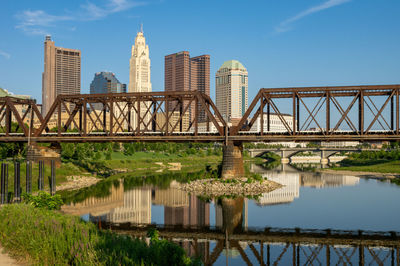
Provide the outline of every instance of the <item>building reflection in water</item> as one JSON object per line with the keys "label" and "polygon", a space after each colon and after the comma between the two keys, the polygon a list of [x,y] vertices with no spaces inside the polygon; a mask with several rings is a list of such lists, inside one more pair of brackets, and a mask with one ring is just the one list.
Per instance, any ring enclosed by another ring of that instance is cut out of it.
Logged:
{"label": "building reflection in water", "polygon": [[[90,197],[79,203],[63,206],[63,211],[77,215],[89,214],[90,219],[95,222],[102,221],[103,226],[116,230],[122,229],[126,234],[132,228],[132,236],[139,237],[146,236],[147,227],[134,227],[138,224],[151,224],[151,204],[164,206],[164,226],[159,228],[161,237],[166,237],[183,247],[188,255],[200,257],[205,265],[230,263],[234,261],[242,263],[266,265],[296,265],[355,264],[400,265],[400,235],[394,232],[379,233],[324,230],[282,229],[266,228],[262,231],[254,231],[248,228],[248,199],[242,198],[231,199],[227,198],[215,200],[215,228],[210,225],[210,204],[179,190],[173,181],[168,189],[160,189],[152,187],[141,187],[125,191],[122,181],[119,185],[110,187],[109,195],[101,198]],[[286,185],[282,189],[266,194],[259,200],[258,204],[272,204],[287,203],[299,197],[299,187],[303,186],[319,188],[358,184],[358,179],[350,176],[322,175],[308,175],[301,173],[290,172],[286,173],[278,172],[269,172],[264,177]]]}
{"label": "building reflection in water", "polygon": [[140,188],[138,189],[133,189],[124,192],[124,202],[123,206],[112,209],[105,217],[104,221],[115,223],[123,223],[128,222],[136,224],[151,224],[151,188]]}
{"label": "building reflection in water", "polygon": [[62,211],[69,214],[83,216],[81,215],[89,214],[93,216],[103,216],[105,215],[115,208],[124,206],[124,188],[122,183],[118,186],[111,186],[109,195],[105,197],[89,197],[78,203],[73,203],[66,205],[62,205]]}
{"label": "building reflection in water", "polygon": [[302,175],[301,178],[301,186],[306,187],[320,188],[327,187],[353,186],[359,184],[359,178],[354,176],[346,176],[342,175],[326,174],[323,173],[319,176],[313,175],[307,174],[309,175]]}
{"label": "building reflection in water", "polygon": [[305,187],[320,188],[329,187],[352,186],[359,184],[359,178],[354,176],[348,176],[323,173],[314,173],[300,172],[293,168],[288,168],[288,171],[276,171],[266,170],[261,166],[253,164],[250,170],[255,173],[261,174],[265,178],[269,180],[274,181],[283,185],[284,186],[269,193],[264,193],[261,198],[257,201],[257,205],[261,206],[290,203],[300,196],[300,187]]}
{"label": "building reflection in water", "polygon": [[[231,199],[225,198],[216,201],[216,215],[218,225],[217,229],[210,227],[197,228],[181,226],[184,215],[180,215],[173,221],[178,221],[178,227],[162,227],[158,228],[160,236],[168,239],[182,246],[189,256],[200,257],[204,265],[240,264],[255,265],[394,265],[400,265],[400,234],[395,232],[378,232],[323,230],[306,230],[298,228],[291,229],[273,228],[266,228],[262,231],[254,231],[245,227],[245,223],[247,212],[244,198]],[[116,231],[120,230],[135,237],[145,237],[148,228],[138,227],[121,224],[112,224],[105,227]],[[189,206],[165,207],[168,208],[190,208],[191,200],[189,196]],[[190,222],[190,214],[186,216]]]}
{"label": "building reflection in water", "polygon": [[153,189],[153,204],[164,206],[164,224],[167,226],[177,226],[192,227],[196,228],[200,227],[209,226],[210,214],[210,208],[209,203],[202,201],[193,195],[189,195],[185,192],[177,188],[175,180],[173,181],[168,189]]}
{"label": "building reflection in water", "polygon": [[263,177],[283,185],[282,187],[273,191],[268,193],[264,193],[260,199],[257,202],[258,205],[269,205],[289,203],[295,200],[294,199],[299,197],[300,177],[299,173],[285,173],[273,172],[270,172],[263,174]]}
{"label": "building reflection in water", "polygon": [[[120,206],[107,210],[101,215],[91,212],[88,218],[93,221],[100,221],[114,223],[122,223],[145,224],[151,224],[151,187],[145,188],[141,188],[133,189],[123,192],[123,204]],[[123,190],[123,183],[121,182],[119,186],[122,187],[122,192]],[[113,188],[111,195],[114,193]]]}
{"label": "building reflection in water", "polygon": [[[176,182],[171,182],[169,189],[153,189],[153,204],[164,206],[164,225],[166,226],[190,228],[198,228],[209,227],[210,223],[210,204],[201,200],[194,195],[189,195],[176,187]],[[196,243],[196,245],[192,245],[190,241],[186,240],[176,242],[185,249],[186,253],[190,256],[198,256],[205,260],[206,256],[206,252],[209,248],[209,244],[207,241]]]}

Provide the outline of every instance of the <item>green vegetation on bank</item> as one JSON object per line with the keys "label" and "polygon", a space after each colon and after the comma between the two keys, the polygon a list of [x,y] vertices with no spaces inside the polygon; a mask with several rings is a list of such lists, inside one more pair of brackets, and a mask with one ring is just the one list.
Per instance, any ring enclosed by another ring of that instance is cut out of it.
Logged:
{"label": "green vegetation on bank", "polygon": [[158,168],[161,166],[153,163],[158,162],[166,163],[173,162],[179,162],[185,165],[195,166],[197,164],[203,165],[206,162],[213,162],[217,163],[221,160],[222,152],[221,146],[212,144],[188,143],[136,143],[127,143],[123,144],[117,143],[84,143],[80,144],[62,143],[62,158],[63,162],[70,162],[91,173],[96,173],[97,175],[107,177],[122,169],[129,171],[154,167]]}
{"label": "green vegetation on bank", "polygon": [[32,205],[33,207],[40,208],[45,208],[49,210],[59,210],[63,204],[63,200],[62,200],[60,195],[57,194],[52,196],[48,193],[43,191],[39,191],[37,195],[27,194],[29,193],[24,193],[22,194],[22,198],[24,203]]}
{"label": "green vegetation on bank", "polygon": [[349,164],[337,167],[333,167],[330,169],[337,170],[347,171],[366,172],[387,173],[400,173],[400,161],[378,161],[374,162],[366,162],[362,164],[354,165]]}
{"label": "green vegetation on bank", "polygon": [[330,169],[337,170],[344,170],[353,171],[368,172],[391,173],[400,173],[400,149],[396,149],[376,151],[363,151],[359,153],[351,153],[347,158],[343,160],[339,163],[340,167],[334,167]]}
{"label": "green vegetation on bank", "polygon": [[[222,159],[222,149],[221,145],[194,143],[127,143],[123,144],[117,143],[61,143],[61,164],[56,170],[56,184],[58,185],[66,181],[66,176],[77,175],[95,175],[99,177],[108,177],[116,174],[120,172],[128,172],[134,175],[142,175],[149,172],[166,169],[173,166],[169,163],[180,163],[183,170],[190,167],[190,171],[204,169],[206,165],[218,165]],[[26,175],[26,145],[1,143],[0,146],[0,159],[8,163],[9,169],[8,189],[11,194],[9,198],[12,199],[13,185],[14,162],[17,161],[21,162],[20,166],[21,172],[21,185],[22,191],[25,191]],[[37,192],[38,164],[34,163],[33,168],[32,186],[33,192]],[[50,166],[46,164],[44,173],[45,181],[45,190],[48,186],[48,178],[50,175]],[[48,146],[45,143],[40,145]]]}
{"label": "green vegetation on bank", "polygon": [[181,247],[165,240],[160,240],[156,232],[150,232],[150,246],[142,240],[134,239],[129,236],[118,235],[109,231],[98,230],[93,223],[87,223],[76,217],[62,214],[57,211],[48,210],[44,208],[35,208],[31,205],[23,204],[4,205],[0,210],[0,244],[13,255],[24,260],[29,264],[52,265],[188,265],[199,264],[198,260],[193,260],[187,257]]}

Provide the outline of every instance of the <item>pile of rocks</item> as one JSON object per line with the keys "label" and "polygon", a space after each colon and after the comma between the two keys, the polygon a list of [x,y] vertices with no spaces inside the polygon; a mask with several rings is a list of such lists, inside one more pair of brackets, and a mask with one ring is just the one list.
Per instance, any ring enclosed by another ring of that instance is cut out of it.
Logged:
{"label": "pile of rocks", "polygon": [[282,185],[272,181],[266,180],[259,181],[257,180],[248,180],[248,178],[237,178],[233,179],[202,179],[179,185],[181,189],[194,195],[211,197],[230,196],[254,196],[269,192],[281,187]]}
{"label": "pile of rocks", "polygon": [[63,183],[60,185],[56,187],[57,191],[66,190],[73,190],[91,186],[102,180],[92,176],[68,176],[67,178],[67,182]]}

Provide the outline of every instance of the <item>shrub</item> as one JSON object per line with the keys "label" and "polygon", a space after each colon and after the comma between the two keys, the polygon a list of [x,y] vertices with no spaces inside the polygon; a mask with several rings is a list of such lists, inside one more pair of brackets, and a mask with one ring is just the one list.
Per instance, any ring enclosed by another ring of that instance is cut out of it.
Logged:
{"label": "shrub", "polygon": [[37,195],[33,195],[25,193],[22,196],[24,202],[33,206],[36,208],[45,208],[49,210],[59,210],[63,202],[60,195],[57,194],[53,196],[48,193],[43,191],[39,191]]}

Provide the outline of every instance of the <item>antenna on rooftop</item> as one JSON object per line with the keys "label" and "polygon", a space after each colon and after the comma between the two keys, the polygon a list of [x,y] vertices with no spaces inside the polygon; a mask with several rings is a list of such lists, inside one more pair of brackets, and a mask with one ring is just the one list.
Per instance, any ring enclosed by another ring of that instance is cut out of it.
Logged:
{"label": "antenna on rooftop", "polygon": [[141,23],[140,32],[143,33],[143,23]]}

